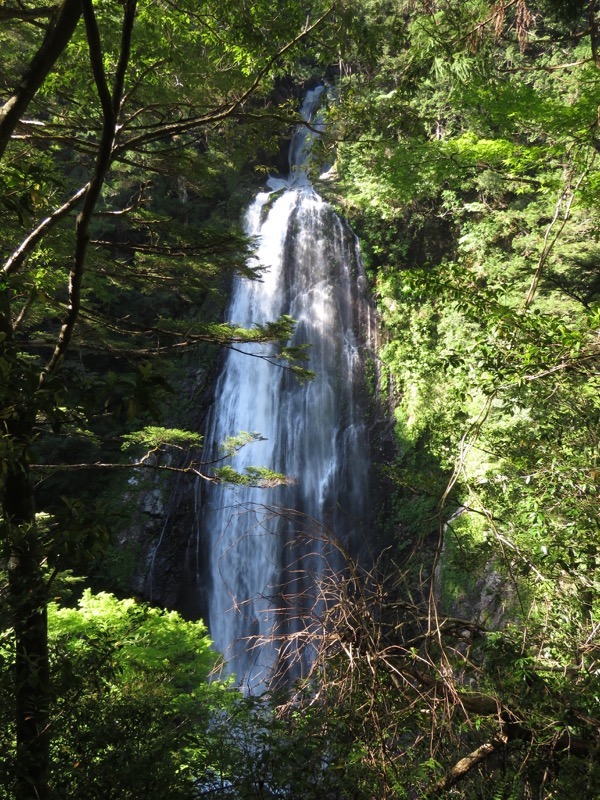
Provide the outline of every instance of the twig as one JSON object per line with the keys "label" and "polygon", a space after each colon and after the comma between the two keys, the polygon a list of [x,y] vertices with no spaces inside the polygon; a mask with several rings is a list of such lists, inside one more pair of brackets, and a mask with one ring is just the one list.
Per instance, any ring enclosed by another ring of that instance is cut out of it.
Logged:
{"label": "twig", "polygon": [[2,269],[2,273],[7,277],[17,271],[23,264],[28,256],[43,236],[72,210],[75,208],[79,201],[88,189],[91,184],[88,182],[70,197],[66,202],[47,217],[26,237],[15,251],[11,255],[5,263]]}

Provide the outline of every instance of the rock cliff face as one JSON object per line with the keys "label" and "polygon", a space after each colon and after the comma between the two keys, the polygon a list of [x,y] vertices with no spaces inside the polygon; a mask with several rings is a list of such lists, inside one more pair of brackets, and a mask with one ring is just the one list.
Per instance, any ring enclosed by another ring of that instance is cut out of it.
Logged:
{"label": "rock cliff face", "polygon": [[483,569],[481,573],[477,578],[472,589],[463,593],[460,598],[456,599],[448,610],[451,616],[463,619],[491,630],[498,630],[504,627],[510,617],[510,609],[514,601],[514,591],[512,587],[495,568],[494,562],[489,562]]}
{"label": "rock cliff face", "polygon": [[163,525],[147,558],[147,567],[143,583],[143,596],[154,605],[176,610],[188,619],[208,619],[207,593],[210,578],[207,562],[206,542],[195,535],[196,518],[203,487],[195,480],[187,479],[173,485],[170,501],[165,510]]}
{"label": "rock cliff face", "polygon": [[[502,629],[512,617],[515,600],[514,585],[503,577],[496,559],[491,559],[477,563],[456,563],[456,556],[451,545],[444,543],[434,574],[434,584],[436,601],[440,612],[451,617],[464,620],[492,631]],[[461,516],[463,512],[460,508],[449,521],[448,525]],[[432,538],[432,545],[437,538],[437,532]]]}
{"label": "rock cliff face", "polygon": [[[205,617],[205,610],[201,603],[191,607],[187,598],[189,594],[186,568],[190,535],[193,530],[202,491],[201,480],[192,474],[176,473],[169,475],[144,470],[130,478],[125,501],[135,506],[139,512],[136,516],[138,524],[123,531],[119,540],[119,547],[135,552],[135,565],[129,583],[129,589],[133,594],[154,605],[179,611],[188,618]],[[200,369],[192,363],[189,367],[189,375],[180,376],[175,388],[180,407],[176,416],[167,424],[193,431],[202,431],[204,420],[212,402],[214,382],[220,364],[217,357],[210,367]],[[182,454],[178,460],[172,459],[169,465],[176,467],[186,462],[186,454]]]}

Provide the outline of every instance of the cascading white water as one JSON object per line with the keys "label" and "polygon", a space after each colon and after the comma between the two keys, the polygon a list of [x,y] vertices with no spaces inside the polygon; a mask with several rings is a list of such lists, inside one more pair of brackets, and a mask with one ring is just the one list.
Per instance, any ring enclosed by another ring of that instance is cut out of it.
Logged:
{"label": "cascading white water", "polygon": [[[303,543],[292,544],[296,527],[327,526],[345,541],[358,540],[368,512],[369,456],[364,370],[370,334],[370,310],[364,294],[364,278],[355,238],[346,224],[314,190],[306,173],[313,135],[304,125],[295,132],[290,149],[289,180],[269,179],[270,192],[261,192],[247,211],[246,231],[258,241],[254,261],[266,268],[260,281],[236,280],[227,317],[246,328],[288,314],[297,321],[292,344],[310,344],[310,367],[317,379],[302,386],[290,373],[260,358],[234,351],[227,354],[217,386],[206,440],[219,443],[242,431],[259,433],[263,439],[244,446],[231,463],[240,473],[248,466],[264,466],[287,475],[295,483],[269,490],[216,484],[207,488],[198,520],[198,548],[204,551],[209,630],[216,648],[225,654],[230,669],[248,691],[261,686],[281,663],[282,639],[273,631],[293,633],[299,605],[314,603],[314,575],[323,569],[322,537],[303,537]],[[313,118],[323,92],[322,86],[308,93],[302,111],[305,120]],[[244,345],[245,353],[264,354],[271,351]]]}

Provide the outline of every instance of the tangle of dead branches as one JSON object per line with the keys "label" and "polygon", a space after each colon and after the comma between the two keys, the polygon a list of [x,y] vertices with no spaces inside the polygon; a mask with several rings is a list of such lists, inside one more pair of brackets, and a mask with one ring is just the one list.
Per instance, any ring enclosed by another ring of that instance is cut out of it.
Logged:
{"label": "tangle of dead branches", "polygon": [[[296,512],[282,509],[269,512],[282,518],[295,535],[288,542],[287,585],[278,588],[280,624],[275,625],[268,644],[276,643],[280,655],[277,674],[271,676],[272,683],[281,685],[287,675],[304,675],[278,710],[281,715],[297,712],[298,708],[319,709],[342,720],[350,736],[361,743],[362,758],[377,774],[387,796],[394,796],[393,786],[402,785],[422,797],[437,797],[476,770],[493,770],[513,751],[528,759],[533,751],[551,760],[561,753],[586,759],[592,756],[596,738],[577,736],[560,726],[560,698],[554,698],[556,717],[551,737],[541,732],[518,697],[494,691],[493,681],[486,680],[482,645],[490,632],[474,621],[445,615],[437,608],[432,614],[432,576],[419,578],[412,564],[402,568],[394,563],[388,550],[375,559],[356,558],[326,527]],[[414,765],[436,764],[425,776]],[[598,720],[587,720],[591,731],[598,729]],[[266,643],[254,639],[250,646],[258,648]],[[546,731],[554,722],[547,718],[542,726]]]}

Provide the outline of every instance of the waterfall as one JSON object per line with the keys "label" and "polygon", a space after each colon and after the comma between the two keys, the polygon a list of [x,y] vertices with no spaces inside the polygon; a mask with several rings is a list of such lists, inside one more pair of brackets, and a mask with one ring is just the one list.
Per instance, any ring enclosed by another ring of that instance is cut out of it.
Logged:
{"label": "waterfall", "polygon": [[[258,242],[252,261],[265,269],[259,281],[237,278],[226,316],[237,324],[249,327],[289,314],[297,321],[292,344],[310,344],[308,367],[316,373],[314,381],[301,385],[291,373],[257,356],[270,354],[270,349],[247,345],[227,354],[216,388],[215,401],[205,440],[218,443],[242,431],[260,434],[260,439],[243,446],[230,463],[241,473],[248,466],[264,466],[288,476],[294,483],[272,489],[208,485],[199,510],[197,539],[198,567],[203,562],[209,630],[216,649],[224,653],[231,671],[248,691],[260,687],[276,669],[288,668],[297,676],[306,665],[306,655],[291,668],[290,635],[302,626],[301,615],[317,610],[314,584],[330,559],[322,530],[332,530],[351,548],[360,540],[369,512],[369,451],[365,375],[371,320],[356,238],[347,225],[313,189],[307,171],[314,132],[300,125],[290,145],[290,173],[287,180],[270,178],[268,191],[259,193],[246,214],[246,232]],[[322,87],[308,92],[302,110],[304,120],[312,120],[321,101]]]}

